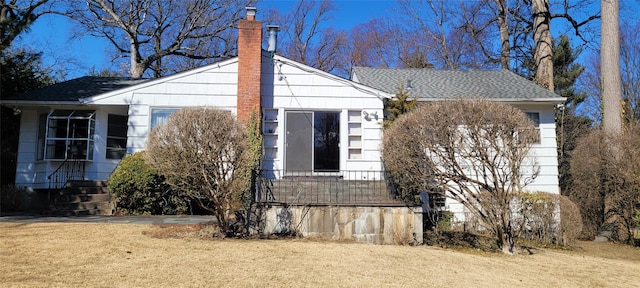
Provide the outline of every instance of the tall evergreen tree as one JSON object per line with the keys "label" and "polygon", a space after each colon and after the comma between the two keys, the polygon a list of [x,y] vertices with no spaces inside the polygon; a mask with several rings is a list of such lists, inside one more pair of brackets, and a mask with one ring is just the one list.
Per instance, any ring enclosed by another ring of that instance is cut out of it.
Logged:
{"label": "tall evergreen tree", "polygon": [[[4,99],[18,95],[24,92],[48,85],[53,83],[53,79],[49,75],[47,69],[43,68],[41,61],[41,54],[22,51],[17,52],[5,51],[0,59],[0,65],[2,68],[2,73],[0,73],[0,96]],[[14,111],[11,107],[2,106],[0,111],[1,119],[1,151],[0,155],[1,161],[1,167],[0,186],[14,183],[15,179],[16,164],[20,119],[19,111]]]}
{"label": "tall evergreen tree", "polygon": [[383,127],[386,128],[390,126],[399,116],[410,111],[415,108],[417,101],[418,97],[414,97],[410,99],[409,91],[407,91],[402,85],[396,94],[394,98],[386,100],[384,104],[385,108],[385,118],[383,122]]}
{"label": "tall evergreen tree", "polygon": [[576,93],[574,85],[577,78],[584,72],[585,67],[575,62],[580,52],[573,49],[570,44],[569,39],[567,35],[563,35],[558,39],[554,39],[553,52],[554,77],[555,93],[567,98],[566,105],[574,108],[576,104],[581,102],[586,98],[586,93]]}

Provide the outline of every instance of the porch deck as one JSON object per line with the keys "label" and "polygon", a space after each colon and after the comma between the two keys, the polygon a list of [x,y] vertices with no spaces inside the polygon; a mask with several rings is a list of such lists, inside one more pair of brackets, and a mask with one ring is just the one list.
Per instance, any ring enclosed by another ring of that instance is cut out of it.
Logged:
{"label": "porch deck", "polygon": [[394,196],[384,179],[384,171],[342,171],[338,173],[320,173],[304,172],[290,173],[281,177],[273,177],[276,173],[262,171],[264,176],[258,178],[258,189],[256,197],[258,202],[263,203],[294,205],[366,205],[405,206],[403,201]]}

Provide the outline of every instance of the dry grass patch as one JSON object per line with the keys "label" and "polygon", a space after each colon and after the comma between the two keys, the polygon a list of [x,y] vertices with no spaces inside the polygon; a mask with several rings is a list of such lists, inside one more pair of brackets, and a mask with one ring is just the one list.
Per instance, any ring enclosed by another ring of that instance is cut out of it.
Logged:
{"label": "dry grass patch", "polygon": [[573,251],[541,249],[539,254],[511,256],[496,254],[472,254],[425,246],[413,247],[357,244],[299,240],[206,240],[202,237],[171,236],[192,234],[197,227],[154,227],[146,225],[71,223],[40,223],[30,224],[0,223],[0,287],[31,287],[54,286],[61,287],[169,287],[174,286],[207,287],[306,286],[319,287],[357,287],[372,286],[395,287],[590,287],[636,287],[640,270],[640,249],[604,243],[606,258],[598,252],[600,243],[588,243]]}
{"label": "dry grass patch", "polygon": [[213,240],[221,237],[220,229],[216,225],[208,224],[193,224],[189,225],[179,224],[175,224],[171,225],[154,225],[153,228],[142,232],[142,234],[155,238],[163,239],[170,238],[180,239],[183,238],[194,238],[206,240]]}

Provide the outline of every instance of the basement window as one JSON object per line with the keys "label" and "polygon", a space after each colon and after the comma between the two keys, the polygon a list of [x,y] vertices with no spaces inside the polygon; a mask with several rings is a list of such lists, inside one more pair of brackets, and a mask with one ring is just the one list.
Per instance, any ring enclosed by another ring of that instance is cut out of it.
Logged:
{"label": "basement window", "polygon": [[67,159],[88,160],[93,160],[94,135],[95,131],[95,111],[85,110],[53,110],[48,114],[46,122],[46,132],[44,150],[44,160],[63,160]]}

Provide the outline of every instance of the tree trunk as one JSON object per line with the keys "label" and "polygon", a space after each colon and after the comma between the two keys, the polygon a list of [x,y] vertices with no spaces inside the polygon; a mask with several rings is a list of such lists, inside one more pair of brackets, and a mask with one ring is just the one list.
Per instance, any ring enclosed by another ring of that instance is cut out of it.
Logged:
{"label": "tree trunk", "polygon": [[130,77],[135,78],[141,78],[144,71],[146,67],[141,63],[140,64],[141,58],[141,57],[139,53],[139,47],[135,44],[137,43],[132,42],[130,45],[131,49],[130,58],[130,66],[131,64],[130,71]]}
{"label": "tree trunk", "polygon": [[501,47],[501,53],[500,60],[502,69],[509,70],[510,68],[510,50],[509,35],[507,17],[507,9],[505,0],[494,0],[498,7],[498,24],[500,33]]}
{"label": "tree trunk", "polygon": [[549,4],[548,0],[532,0],[532,6],[534,22],[534,39],[535,47],[534,58],[536,66],[536,70],[535,79],[537,83],[543,87],[548,89],[553,92],[554,90],[553,71],[552,42],[550,32],[550,19]]}
{"label": "tree trunk", "polygon": [[622,96],[620,66],[619,18],[619,4],[617,0],[601,0],[601,40],[600,44],[601,52],[601,79],[603,111],[603,129],[611,135],[620,135],[622,130],[621,107]]}

